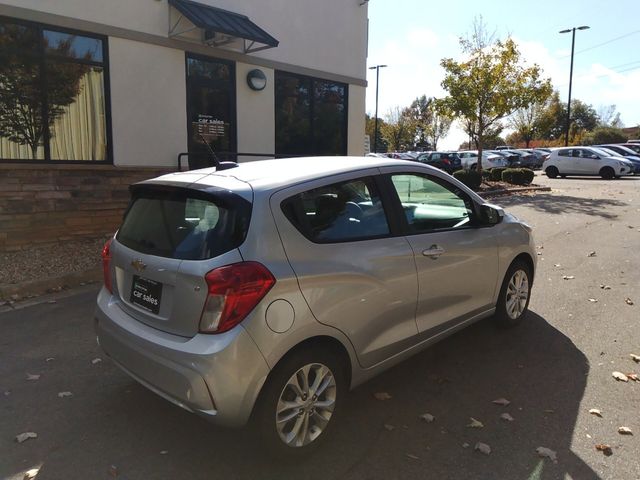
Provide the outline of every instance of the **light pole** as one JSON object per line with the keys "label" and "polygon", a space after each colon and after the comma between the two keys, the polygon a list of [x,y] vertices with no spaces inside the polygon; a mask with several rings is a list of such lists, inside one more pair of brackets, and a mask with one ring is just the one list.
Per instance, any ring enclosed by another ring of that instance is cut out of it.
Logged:
{"label": "light pole", "polygon": [[376,89],[375,116],[374,139],[374,153],[377,153],[378,126],[378,109],[379,77],[379,69],[387,67],[387,65],[377,65],[368,68],[371,70],[376,69]]}
{"label": "light pole", "polygon": [[570,121],[571,103],[572,84],[573,64],[574,57],[575,35],[576,30],[585,30],[591,28],[588,26],[582,25],[584,26],[575,27],[568,29],[560,30],[560,34],[572,32],[571,60],[570,65],[569,93],[568,97],[567,112],[566,123],[565,142],[565,146],[568,146],[569,138]]}

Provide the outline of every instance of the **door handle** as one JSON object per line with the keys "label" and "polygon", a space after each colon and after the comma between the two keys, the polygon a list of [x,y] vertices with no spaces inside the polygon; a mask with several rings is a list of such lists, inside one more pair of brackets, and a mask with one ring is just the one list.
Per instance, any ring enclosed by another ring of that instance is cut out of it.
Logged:
{"label": "door handle", "polygon": [[429,248],[422,251],[423,256],[426,256],[431,258],[435,260],[436,259],[445,252],[445,249],[440,246],[436,244],[432,244]]}

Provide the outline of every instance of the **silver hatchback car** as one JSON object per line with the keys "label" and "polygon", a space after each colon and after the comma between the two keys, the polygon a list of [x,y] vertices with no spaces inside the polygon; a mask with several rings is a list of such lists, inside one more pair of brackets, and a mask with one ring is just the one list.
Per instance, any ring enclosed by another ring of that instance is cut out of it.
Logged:
{"label": "silver hatchback car", "polygon": [[382,158],[326,157],[263,161],[166,175],[131,186],[132,199],[119,230],[103,249],[104,286],[98,296],[95,320],[98,342],[109,357],[131,377],[174,404],[224,426],[241,426],[252,420],[270,447],[285,453],[307,452],[328,436],[348,390],[465,326],[492,315],[504,326],[517,324],[527,312],[536,260],[530,227],[484,200],[451,176],[420,163]]}

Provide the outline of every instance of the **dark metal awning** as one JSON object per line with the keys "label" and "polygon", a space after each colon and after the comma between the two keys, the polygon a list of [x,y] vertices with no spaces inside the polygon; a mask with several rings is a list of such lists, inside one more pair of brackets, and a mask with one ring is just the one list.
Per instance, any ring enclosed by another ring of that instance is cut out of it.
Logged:
{"label": "dark metal awning", "polygon": [[277,47],[280,42],[244,15],[188,0],[168,0],[170,10],[169,21],[169,37],[177,37],[184,40],[197,41],[217,47],[225,45],[241,49],[245,53],[249,53],[270,48]]}

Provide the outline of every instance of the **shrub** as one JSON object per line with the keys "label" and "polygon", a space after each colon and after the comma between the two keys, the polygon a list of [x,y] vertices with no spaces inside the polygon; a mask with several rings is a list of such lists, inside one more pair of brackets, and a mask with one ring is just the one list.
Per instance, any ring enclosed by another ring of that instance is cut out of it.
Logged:
{"label": "shrub", "polygon": [[474,170],[460,170],[453,173],[453,176],[471,189],[476,190],[479,188],[482,182],[482,175],[478,172]]}
{"label": "shrub", "polygon": [[491,169],[483,169],[482,172],[482,176],[483,180],[490,180],[491,178]]}
{"label": "shrub", "polygon": [[533,179],[535,174],[532,170],[525,168],[507,168],[502,172],[501,177],[502,181],[512,184],[519,185],[525,185],[530,184]]}
{"label": "shrub", "polygon": [[497,167],[490,169],[491,174],[490,179],[493,181],[498,181],[502,180],[502,172],[507,169],[505,168],[507,167]]}

